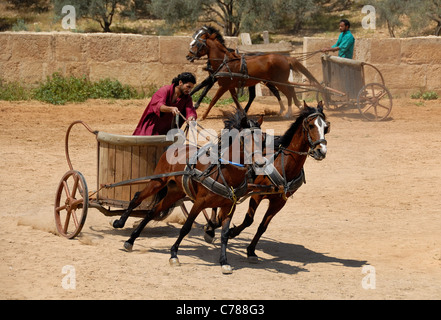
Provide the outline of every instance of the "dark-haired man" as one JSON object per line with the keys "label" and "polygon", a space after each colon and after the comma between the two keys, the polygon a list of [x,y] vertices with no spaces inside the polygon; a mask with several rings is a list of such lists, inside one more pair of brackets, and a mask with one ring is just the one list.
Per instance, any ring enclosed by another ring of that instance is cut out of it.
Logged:
{"label": "dark-haired man", "polygon": [[140,120],[133,134],[134,135],[165,135],[172,127],[174,116],[180,113],[186,117],[188,121],[196,120],[197,116],[190,93],[196,83],[196,79],[194,75],[188,72],[184,72],[174,78],[171,85],[167,85],[161,88],[153,95]]}
{"label": "dark-haired man", "polygon": [[336,44],[329,48],[322,49],[323,52],[332,51],[339,51],[338,56],[341,57],[351,59],[353,58],[355,39],[352,34],[350,30],[350,23],[347,19],[342,19],[339,25],[339,29],[341,33]]}

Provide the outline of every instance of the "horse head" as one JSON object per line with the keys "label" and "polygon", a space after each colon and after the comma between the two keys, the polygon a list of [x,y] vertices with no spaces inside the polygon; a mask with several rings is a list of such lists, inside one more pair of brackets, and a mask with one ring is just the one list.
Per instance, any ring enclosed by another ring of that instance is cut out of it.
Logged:
{"label": "horse head", "polygon": [[186,57],[190,62],[194,62],[194,60],[198,59],[208,54],[209,49],[207,45],[207,40],[209,39],[213,40],[217,39],[221,44],[224,44],[224,40],[222,36],[218,30],[210,26],[204,26],[193,34],[188,55]]}
{"label": "horse head", "polygon": [[224,120],[224,128],[221,134],[220,141],[221,144],[220,149],[223,155],[228,146],[232,152],[227,155],[235,162],[239,162],[243,164],[254,164],[258,166],[264,165],[265,161],[262,154],[263,135],[261,129],[261,125],[263,121],[263,116],[258,119],[251,118],[239,111],[235,113],[224,112],[224,116],[226,116],[226,120]]}
{"label": "horse head", "polygon": [[324,136],[330,132],[330,122],[326,120],[326,116],[323,112],[323,105],[322,101],[319,102],[317,108],[312,108],[307,105],[304,100],[304,110],[303,129],[306,134],[309,146],[309,155],[317,160],[321,160],[325,159],[327,152],[327,141]]}

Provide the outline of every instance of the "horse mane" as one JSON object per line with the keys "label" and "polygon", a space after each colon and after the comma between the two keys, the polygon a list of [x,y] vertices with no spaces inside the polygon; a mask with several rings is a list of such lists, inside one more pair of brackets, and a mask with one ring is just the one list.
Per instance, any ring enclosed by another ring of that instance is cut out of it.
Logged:
{"label": "horse mane", "polygon": [[224,130],[219,134],[218,139],[219,147],[221,147],[222,136],[224,135],[229,136],[229,141],[228,145],[231,145],[232,142],[229,130],[230,131],[235,129],[240,132],[244,129],[253,128],[257,127],[260,128],[260,124],[256,119],[250,118],[245,114],[245,115],[240,111],[236,109],[236,112],[228,111],[223,110],[222,113],[225,118],[224,123]]}
{"label": "horse mane", "polygon": [[211,26],[204,25],[204,27],[203,27],[210,35],[212,34],[216,34],[216,38],[221,44],[225,46],[225,41],[219,30]]}
{"label": "horse mane", "polygon": [[310,115],[315,113],[319,113],[323,116],[324,120],[326,118],[323,112],[317,108],[316,108],[307,107],[302,110],[295,121],[285,133],[278,141],[277,145],[281,145],[285,148],[289,146],[295,133],[299,127],[300,126],[301,126],[305,118],[306,118]]}

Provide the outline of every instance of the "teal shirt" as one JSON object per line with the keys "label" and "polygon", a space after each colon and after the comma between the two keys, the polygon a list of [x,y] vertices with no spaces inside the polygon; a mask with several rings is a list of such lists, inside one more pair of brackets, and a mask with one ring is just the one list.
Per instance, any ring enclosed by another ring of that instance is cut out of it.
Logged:
{"label": "teal shirt", "polygon": [[355,39],[350,31],[348,30],[349,31],[341,32],[337,42],[332,48],[338,47],[340,48],[338,56],[341,57],[351,59],[353,58],[353,53],[354,49]]}

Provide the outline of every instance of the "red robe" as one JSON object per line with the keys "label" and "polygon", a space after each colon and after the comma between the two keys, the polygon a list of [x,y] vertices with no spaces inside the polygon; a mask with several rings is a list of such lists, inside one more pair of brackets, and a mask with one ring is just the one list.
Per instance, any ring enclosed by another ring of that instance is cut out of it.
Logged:
{"label": "red robe", "polygon": [[[193,106],[193,102],[191,96],[188,95],[179,97],[176,102],[172,103],[175,85],[171,85],[167,85],[161,88],[153,95],[140,120],[133,134],[134,135],[166,135],[169,130],[172,129],[172,122],[174,118],[173,113],[165,113],[160,111],[160,107],[163,105],[177,107],[182,114],[187,118],[193,116],[196,120],[197,114]],[[182,117],[179,122],[182,123]]]}

